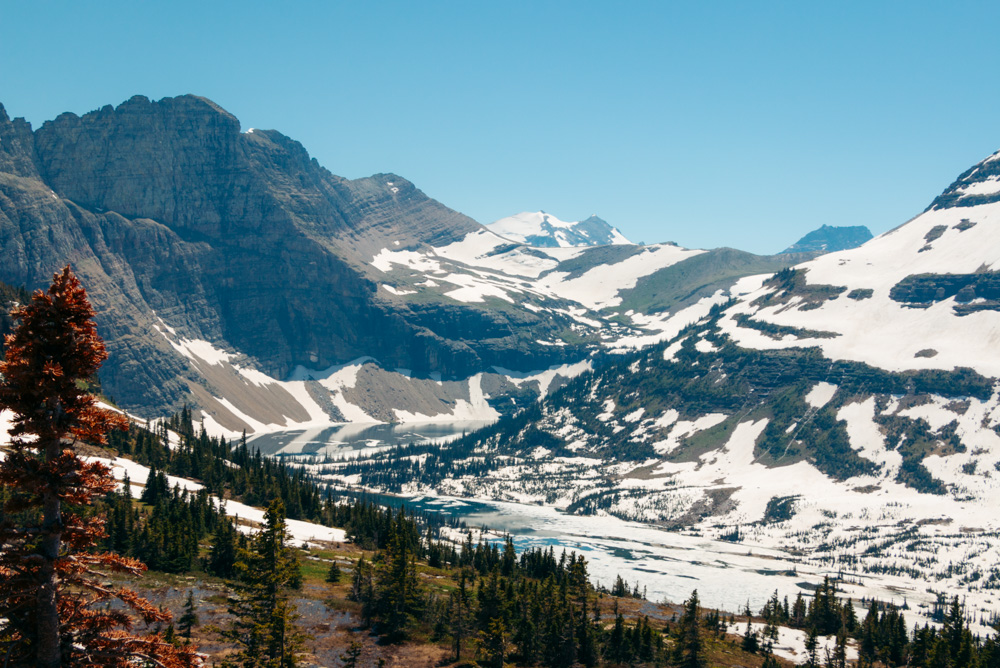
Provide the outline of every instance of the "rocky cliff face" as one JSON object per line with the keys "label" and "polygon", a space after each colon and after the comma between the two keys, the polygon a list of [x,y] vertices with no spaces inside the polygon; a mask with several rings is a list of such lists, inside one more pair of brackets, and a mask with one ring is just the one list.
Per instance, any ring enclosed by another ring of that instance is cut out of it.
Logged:
{"label": "rocky cliff face", "polygon": [[[222,395],[166,338],[164,331],[246,354],[250,365],[280,379],[297,367],[322,368],[371,355],[387,368],[403,367],[419,374],[441,373],[446,377],[466,377],[496,363],[513,368],[542,368],[569,358],[567,350],[533,346],[521,327],[533,317],[527,312],[514,318],[474,306],[446,304],[439,318],[434,304],[422,304],[419,315],[380,297],[366,265],[374,252],[391,244],[403,248],[450,243],[481,227],[474,221],[430,199],[402,177],[384,174],[354,181],[339,178],[317,164],[298,143],[274,131],[241,132],[238,120],[205,98],[185,96],[153,102],[141,96],[85,115],[64,114],[34,131],[21,119],[11,120],[0,106],[0,280],[34,289],[46,285],[54,271],[69,261],[81,276],[100,311],[100,325],[111,355],[103,373],[105,390],[130,409],[153,414],[193,398],[193,394]],[[485,320],[494,331],[483,346],[475,332]],[[506,348],[521,351],[510,359],[499,352]],[[527,329],[543,325],[536,316]]]}

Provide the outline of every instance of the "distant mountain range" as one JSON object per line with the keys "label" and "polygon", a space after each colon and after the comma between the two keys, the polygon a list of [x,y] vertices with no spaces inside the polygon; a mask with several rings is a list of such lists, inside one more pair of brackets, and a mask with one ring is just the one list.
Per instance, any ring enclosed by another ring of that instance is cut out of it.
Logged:
{"label": "distant mountain range", "polygon": [[630,241],[624,237],[619,230],[597,216],[593,215],[582,221],[574,222],[562,221],[542,211],[537,212],[524,212],[495,221],[486,227],[503,238],[530,246],[543,247],[562,247],[595,246],[621,244],[631,245]]}
{"label": "distant mountain range", "polygon": [[809,256],[760,257],[732,250],[690,251],[671,244],[633,245],[600,218],[567,224],[543,213],[508,218],[501,235],[429,198],[401,176],[386,173],[349,181],[321,167],[300,144],[274,130],[241,130],[238,120],[210,100],[188,95],[154,102],[140,96],[84,115],[64,114],[36,129],[0,109],[0,281],[33,289],[46,286],[55,270],[71,261],[97,306],[110,357],[102,373],[103,388],[124,407],[148,417],[193,404],[212,429],[238,433],[349,421],[353,422],[488,418],[512,412],[598,362],[602,355],[664,339],[726,299],[741,275],[774,272]]}

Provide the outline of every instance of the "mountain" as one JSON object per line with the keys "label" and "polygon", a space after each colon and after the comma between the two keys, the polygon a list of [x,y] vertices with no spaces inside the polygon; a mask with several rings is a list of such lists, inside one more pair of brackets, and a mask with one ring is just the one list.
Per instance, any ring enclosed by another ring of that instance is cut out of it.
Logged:
{"label": "mountain", "polygon": [[[818,256],[770,275],[740,278],[721,301],[670,338],[577,377],[535,404],[428,456],[422,465],[388,487],[409,493],[434,493],[542,504],[581,514],[605,514],[655,523],[702,538],[745,543],[748,550],[774,550],[808,565],[843,573],[845,591],[868,597],[875,582],[894,590],[911,605],[931,606],[938,592],[963,593],[971,610],[994,610],[1000,559],[997,472],[1000,468],[1000,279],[1000,190],[997,153],[969,170],[919,217],[856,248]],[[391,480],[396,464],[383,458],[370,462],[359,483]],[[407,463],[420,452],[406,451]]]}
{"label": "mountain", "polygon": [[494,233],[509,240],[535,247],[561,247],[596,246],[618,244],[632,244],[618,230],[594,214],[581,222],[564,222],[542,211],[537,212],[524,212],[495,221],[487,226]]}
{"label": "mountain", "polygon": [[824,225],[819,228],[808,233],[797,242],[783,251],[781,253],[822,252],[834,252],[854,248],[863,244],[874,237],[868,228],[864,226],[832,226]]}
{"label": "mountain", "polygon": [[[150,418],[189,405],[217,433],[257,432],[347,422],[491,419],[514,411],[600,362],[602,355],[665,339],[725,299],[746,271],[776,271],[795,259],[752,259],[736,272],[696,259],[707,253],[666,244],[535,248],[501,236],[427,196],[401,176],[383,173],[350,181],[326,170],[297,142],[273,130],[242,130],[237,119],[208,99],[187,95],[154,101],[141,96],[79,116],[66,113],[36,129],[0,108],[0,281],[33,289],[47,286],[53,274],[69,261],[88,289],[110,357],[100,376],[105,393],[131,412]],[[671,274],[672,298],[660,298],[660,271],[688,266]],[[578,225],[595,239],[609,226],[593,218]]]}
{"label": "mountain", "polygon": [[[315,163],[298,143],[274,131],[240,131],[239,121],[210,101],[190,95],[152,102],[140,97],[78,117],[67,113],[32,132],[27,122],[0,115],[0,279],[34,288],[43,287],[60,264],[72,262],[101,311],[99,322],[112,358],[104,373],[107,389],[128,407],[149,414],[187,402],[221,413],[254,415],[265,422],[305,421],[323,414],[333,419],[344,417],[320,395],[320,407],[256,376],[238,373],[241,368],[287,379],[297,368],[324,369],[366,356],[378,359],[384,367],[465,379],[496,363],[513,369],[542,368],[565,362],[571,349],[534,343],[554,327],[528,310],[512,314],[448,300],[426,300],[413,309],[387,300],[369,275],[373,251],[389,246],[407,249],[426,243],[448,244],[482,226],[430,199],[401,177],[385,174],[352,181],[335,176]],[[438,403],[454,405],[469,389],[438,390]],[[227,421],[236,430],[242,419]]]}

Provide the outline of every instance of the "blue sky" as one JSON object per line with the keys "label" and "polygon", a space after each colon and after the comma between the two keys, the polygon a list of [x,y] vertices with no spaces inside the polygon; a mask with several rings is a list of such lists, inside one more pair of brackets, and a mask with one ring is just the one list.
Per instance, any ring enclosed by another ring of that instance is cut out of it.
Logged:
{"label": "blue sky", "polygon": [[400,173],[436,199],[485,223],[520,211],[542,209],[568,221],[597,213],[637,241],[675,241],[689,247],[731,246],[762,253],[776,252],[819,225],[866,225],[879,234],[917,214],[962,171],[1000,147],[1000,93],[995,66],[1000,3],[494,2],[267,3],[263,2],[39,2],[0,2],[0,99],[11,116],[24,116],[36,126],[64,111],[82,113],[141,94],[154,99],[190,92],[211,98],[240,118],[244,127],[275,128],[300,141],[331,172],[353,178],[380,172]]}

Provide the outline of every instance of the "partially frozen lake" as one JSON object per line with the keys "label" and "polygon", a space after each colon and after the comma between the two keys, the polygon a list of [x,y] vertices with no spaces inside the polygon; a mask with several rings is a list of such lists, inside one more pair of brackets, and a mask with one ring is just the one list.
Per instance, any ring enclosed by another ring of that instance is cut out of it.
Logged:
{"label": "partially frozen lake", "polygon": [[[909,607],[912,621],[935,600],[927,585],[902,576],[839,573],[808,558],[779,548],[709,539],[691,532],[677,532],[607,516],[585,516],[566,514],[553,507],[522,503],[428,495],[391,497],[414,509],[436,512],[463,520],[469,528],[489,527],[489,540],[497,540],[499,534],[509,533],[519,551],[533,547],[572,551],[587,557],[591,579],[610,588],[619,574],[631,585],[638,581],[651,601],[682,602],[696,589],[704,605],[739,613],[748,602],[756,612],[775,591],[793,601],[797,594],[810,595],[826,576],[844,576],[838,587],[853,598],[874,597]],[[446,443],[490,423],[465,421],[394,424],[362,424],[334,425],[253,436],[248,443],[266,455],[288,457],[371,455],[383,448],[414,443]]]}
{"label": "partially frozen lake", "polygon": [[[652,601],[682,602],[697,588],[702,604],[738,613],[748,601],[756,612],[775,591],[793,601],[797,594],[810,595],[826,575],[834,577],[839,574],[808,563],[782,551],[703,538],[698,536],[662,530],[652,526],[605,516],[582,516],[565,514],[551,507],[515,503],[423,496],[406,499],[408,506],[460,517],[471,527],[485,526],[493,530],[510,533],[517,549],[554,546],[557,556],[562,549],[584,555],[588,561],[591,578],[610,588],[619,574],[631,585],[638,581]],[[912,608],[931,602],[934,598],[907,579],[888,576],[858,578],[846,575],[841,588],[852,597],[873,596],[902,605],[904,601]]]}

